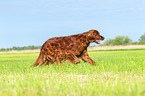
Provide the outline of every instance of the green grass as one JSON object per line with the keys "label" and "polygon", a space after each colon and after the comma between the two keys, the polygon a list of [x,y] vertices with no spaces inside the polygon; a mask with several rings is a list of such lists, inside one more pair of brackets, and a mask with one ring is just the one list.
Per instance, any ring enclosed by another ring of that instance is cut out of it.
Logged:
{"label": "green grass", "polygon": [[98,66],[93,66],[85,62],[81,61],[82,62],[76,65],[74,64],[70,64],[66,62],[61,66],[59,66],[55,64],[48,66],[43,67],[37,66],[39,67],[30,68],[30,66],[34,63],[37,58],[39,53],[28,53],[6,54],[0,54],[0,96],[145,96],[145,75],[144,77],[145,71],[145,50],[122,50],[116,51],[90,51],[89,54],[91,58],[99,64]]}

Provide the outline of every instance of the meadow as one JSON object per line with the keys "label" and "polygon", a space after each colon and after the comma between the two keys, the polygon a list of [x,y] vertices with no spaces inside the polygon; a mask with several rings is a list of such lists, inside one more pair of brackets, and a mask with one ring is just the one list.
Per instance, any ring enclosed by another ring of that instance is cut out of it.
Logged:
{"label": "meadow", "polygon": [[40,66],[32,68],[29,67],[34,63],[38,56],[39,52],[33,53],[14,53],[0,54],[0,96],[145,96],[145,75],[144,77],[145,71],[145,50],[115,50],[113,51],[89,51],[89,55],[92,59],[98,63],[98,65],[94,66],[82,61],[78,64],[72,64],[65,62],[61,65],[54,64],[49,66],[43,66],[45,67]]}

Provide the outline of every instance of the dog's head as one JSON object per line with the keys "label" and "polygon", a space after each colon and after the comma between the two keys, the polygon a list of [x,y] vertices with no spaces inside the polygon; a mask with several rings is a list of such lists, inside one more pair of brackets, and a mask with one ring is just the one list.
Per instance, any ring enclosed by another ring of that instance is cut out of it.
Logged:
{"label": "dog's head", "polygon": [[89,30],[91,31],[87,32],[87,36],[90,42],[94,42],[98,44],[100,44],[100,41],[98,40],[104,40],[104,37],[100,35],[100,33],[96,30]]}

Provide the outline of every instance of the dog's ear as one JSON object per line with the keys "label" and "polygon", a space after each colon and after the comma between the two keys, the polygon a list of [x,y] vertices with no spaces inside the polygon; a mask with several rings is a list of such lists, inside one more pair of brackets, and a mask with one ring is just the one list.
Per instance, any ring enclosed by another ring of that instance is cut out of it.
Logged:
{"label": "dog's ear", "polygon": [[90,30],[88,33],[88,37],[93,37],[94,33],[94,30]]}

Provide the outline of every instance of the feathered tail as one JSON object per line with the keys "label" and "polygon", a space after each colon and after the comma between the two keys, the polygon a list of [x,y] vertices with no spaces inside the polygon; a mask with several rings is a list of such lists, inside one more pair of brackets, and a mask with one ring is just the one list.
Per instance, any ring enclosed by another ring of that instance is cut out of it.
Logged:
{"label": "feathered tail", "polygon": [[40,52],[39,56],[34,64],[30,66],[33,67],[39,65],[41,63],[43,63],[44,59],[43,61],[43,56],[41,52]]}

